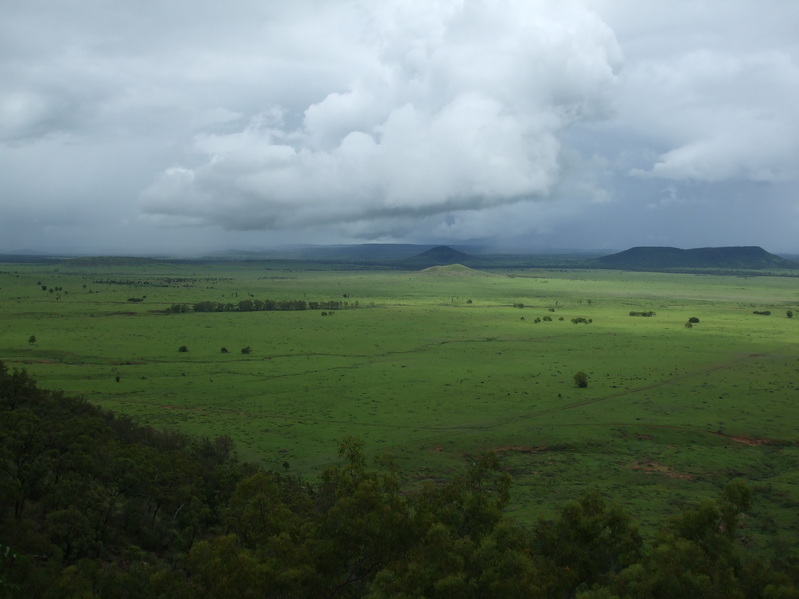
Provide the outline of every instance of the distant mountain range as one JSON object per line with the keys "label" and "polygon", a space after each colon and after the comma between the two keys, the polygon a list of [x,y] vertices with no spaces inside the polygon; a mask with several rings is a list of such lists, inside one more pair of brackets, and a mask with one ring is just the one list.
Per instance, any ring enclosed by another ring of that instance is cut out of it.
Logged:
{"label": "distant mountain range", "polygon": [[[748,247],[719,247],[688,249],[681,249],[670,247],[636,247],[617,253],[597,258],[572,262],[568,267],[631,270],[768,270],[799,269],[799,262],[783,258],[770,253],[760,247],[750,246]],[[416,270],[439,266],[458,264],[476,269],[500,268],[507,265],[507,256],[498,256],[484,255],[477,257],[446,246],[437,246],[414,256],[392,262],[394,267]]]}
{"label": "distant mountain range", "polygon": [[401,270],[417,270],[458,264],[473,269],[576,268],[593,268],[650,271],[761,271],[790,270],[799,271],[799,261],[777,256],[757,246],[680,249],[672,247],[636,247],[620,252],[604,256],[599,252],[572,251],[528,253],[522,251],[500,254],[481,246],[438,246],[403,244],[357,244],[326,246],[299,246],[260,251],[232,251],[202,258],[169,258],[110,256],[73,256],[5,254],[0,256],[0,263],[57,263],[66,262],[85,266],[147,264],[166,262],[184,262],[209,263],[230,261],[265,262],[319,262],[343,268],[383,268]]}

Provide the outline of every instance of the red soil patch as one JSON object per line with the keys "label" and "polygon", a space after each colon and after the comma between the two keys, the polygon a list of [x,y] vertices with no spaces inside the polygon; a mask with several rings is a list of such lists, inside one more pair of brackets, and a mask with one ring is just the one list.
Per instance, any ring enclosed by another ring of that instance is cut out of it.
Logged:
{"label": "red soil patch", "polygon": [[757,446],[769,443],[769,440],[765,439],[755,439],[749,438],[745,436],[735,436],[717,432],[712,434],[723,437],[735,442],[744,444],[750,446]]}
{"label": "red soil patch", "polygon": [[653,460],[644,459],[635,461],[630,468],[633,470],[640,470],[647,474],[660,474],[673,479],[682,479],[687,480],[692,478],[691,474],[680,473],[673,471],[668,467]]}
{"label": "red soil patch", "polygon": [[768,443],[768,441],[763,439],[752,439],[742,436],[731,436],[730,439],[736,442],[745,444],[751,446],[757,446]]}

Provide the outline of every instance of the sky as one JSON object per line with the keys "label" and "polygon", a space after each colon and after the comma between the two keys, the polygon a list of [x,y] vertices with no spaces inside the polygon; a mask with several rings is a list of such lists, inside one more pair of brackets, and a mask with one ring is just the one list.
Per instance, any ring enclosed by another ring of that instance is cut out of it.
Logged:
{"label": "sky", "polygon": [[231,249],[255,250],[291,244],[387,243],[478,244],[504,248],[618,250],[640,245],[690,247],[758,245],[777,253],[799,253],[799,2],[792,0],[294,0],[290,2],[185,0],[0,0],[0,253],[21,251],[153,255],[195,255]]}

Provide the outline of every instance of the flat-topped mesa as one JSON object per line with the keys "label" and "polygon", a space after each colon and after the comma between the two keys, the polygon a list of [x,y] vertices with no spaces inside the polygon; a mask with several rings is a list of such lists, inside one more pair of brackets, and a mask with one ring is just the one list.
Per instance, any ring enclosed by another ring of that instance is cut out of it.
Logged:
{"label": "flat-topped mesa", "polygon": [[799,269],[799,263],[772,254],[757,246],[710,247],[689,249],[680,249],[672,247],[656,247],[642,246],[631,248],[625,251],[595,259],[591,262],[595,267],[638,270],[649,269],[684,268],[692,269],[699,268],[754,270],[771,269]]}

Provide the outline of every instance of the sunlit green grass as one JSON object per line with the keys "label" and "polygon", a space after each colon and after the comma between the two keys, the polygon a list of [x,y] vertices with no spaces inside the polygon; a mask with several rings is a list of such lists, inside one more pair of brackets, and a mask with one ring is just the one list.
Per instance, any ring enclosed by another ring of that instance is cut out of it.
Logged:
{"label": "sunlit green grass", "polygon": [[[745,478],[759,491],[751,525],[759,538],[796,538],[799,476],[796,426],[799,421],[799,317],[786,319],[786,309],[798,312],[796,278],[711,276],[601,271],[520,271],[484,275],[450,267],[423,273],[315,270],[240,263],[236,264],[103,267],[4,266],[0,281],[0,358],[10,366],[25,367],[45,387],[60,388],[158,427],[174,427],[193,434],[233,436],[243,457],[312,477],[334,460],[337,441],[347,434],[362,437],[371,453],[392,452],[408,482],[443,476],[483,450],[499,451],[516,482],[511,514],[524,521],[550,514],[585,487],[597,487],[650,523],[703,496],[716,496],[719,487],[734,478]],[[162,314],[169,305],[207,300],[234,303],[251,296],[263,299],[343,300],[359,306],[322,317],[320,311]],[[578,369],[588,374],[589,387],[579,390],[571,378]],[[628,316],[630,311],[656,311],[652,318]],[[592,320],[591,324],[571,324],[576,316]],[[684,325],[692,315],[701,321],[689,329]],[[772,316],[753,315],[754,310],[771,310]]]}

